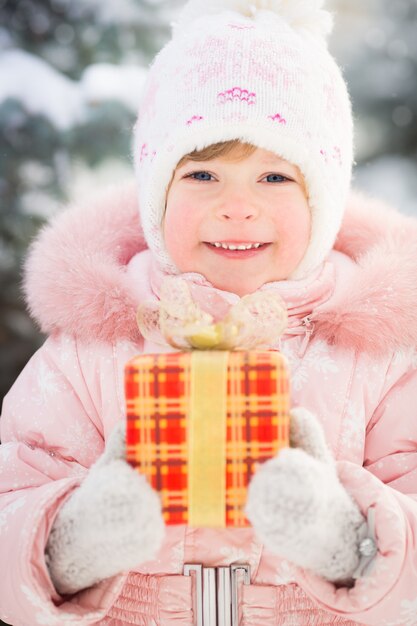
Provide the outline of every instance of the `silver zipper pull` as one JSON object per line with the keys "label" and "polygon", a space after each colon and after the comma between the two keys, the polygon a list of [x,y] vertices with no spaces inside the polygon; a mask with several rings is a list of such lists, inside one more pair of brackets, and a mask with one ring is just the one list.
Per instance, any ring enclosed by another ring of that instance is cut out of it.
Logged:
{"label": "silver zipper pull", "polygon": [[309,316],[302,319],[302,325],[306,328],[304,337],[299,353],[299,358],[302,358],[305,354],[312,335],[314,331],[314,324]]}

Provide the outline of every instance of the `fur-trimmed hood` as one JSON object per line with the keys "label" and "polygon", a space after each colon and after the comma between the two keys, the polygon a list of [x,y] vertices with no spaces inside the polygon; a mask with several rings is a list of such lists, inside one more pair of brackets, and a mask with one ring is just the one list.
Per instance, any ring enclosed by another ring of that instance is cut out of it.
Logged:
{"label": "fur-trimmed hood", "polygon": [[[25,265],[24,288],[30,312],[45,333],[63,330],[83,340],[113,341],[119,339],[138,340],[139,336],[134,313],[138,305],[126,272],[128,261],[146,246],[140,225],[134,184],[107,191],[82,206],[74,207],[59,215],[43,229],[32,245]],[[351,195],[335,249],[349,256],[356,264],[351,280],[322,306],[312,313],[316,335],[330,343],[366,351],[377,355],[417,345],[417,220],[403,215],[381,203],[356,193]]]}

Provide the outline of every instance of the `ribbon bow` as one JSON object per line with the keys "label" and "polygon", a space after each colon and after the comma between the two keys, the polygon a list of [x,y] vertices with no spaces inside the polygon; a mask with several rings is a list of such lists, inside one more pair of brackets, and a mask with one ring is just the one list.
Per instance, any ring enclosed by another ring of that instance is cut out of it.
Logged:
{"label": "ribbon bow", "polygon": [[[280,338],[288,324],[286,305],[279,295],[266,290],[243,296],[236,305],[231,305],[216,293],[204,294],[203,300],[205,305],[204,310],[198,302],[198,287],[177,276],[169,276],[162,283],[159,302],[145,303],[138,308],[137,315],[138,326],[144,337],[160,344],[167,342],[173,347],[181,350],[200,349],[232,350],[269,348]],[[212,309],[212,313],[206,309]]]}

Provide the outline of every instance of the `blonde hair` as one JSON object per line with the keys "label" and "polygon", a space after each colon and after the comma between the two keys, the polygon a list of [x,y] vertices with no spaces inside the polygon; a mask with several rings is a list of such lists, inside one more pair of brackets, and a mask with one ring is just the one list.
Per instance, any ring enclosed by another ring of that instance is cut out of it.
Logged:
{"label": "blonde hair", "polygon": [[176,168],[181,167],[186,161],[204,161],[212,160],[219,157],[228,157],[235,160],[242,160],[248,157],[255,152],[257,146],[235,139],[237,140],[232,140],[213,144],[200,150],[196,150],[184,156],[177,164]]}

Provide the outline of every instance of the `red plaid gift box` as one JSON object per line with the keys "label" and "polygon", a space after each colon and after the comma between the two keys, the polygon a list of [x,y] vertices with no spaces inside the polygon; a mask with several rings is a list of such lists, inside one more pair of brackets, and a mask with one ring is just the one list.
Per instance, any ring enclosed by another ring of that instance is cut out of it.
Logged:
{"label": "red plaid gift box", "polygon": [[127,460],[141,473],[146,475],[150,483],[161,495],[163,514],[166,524],[186,524],[190,526],[235,527],[250,525],[243,512],[246,501],[247,486],[258,464],[274,456],[281,448],[289,445],[289,385],[285,357],[277,351],[193,351],[189,352],[140,355],[128,362],[125,371],[125,384],[127,411]]}

